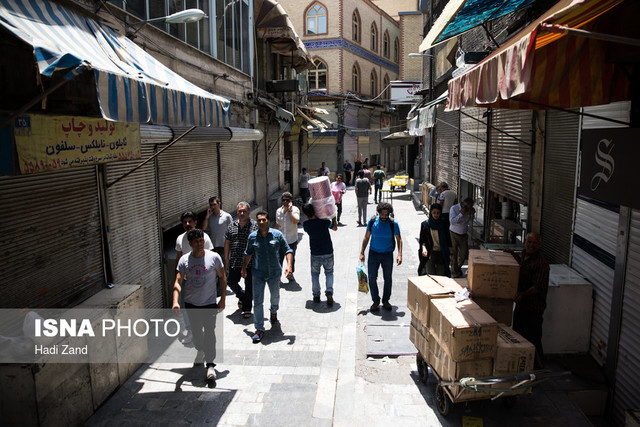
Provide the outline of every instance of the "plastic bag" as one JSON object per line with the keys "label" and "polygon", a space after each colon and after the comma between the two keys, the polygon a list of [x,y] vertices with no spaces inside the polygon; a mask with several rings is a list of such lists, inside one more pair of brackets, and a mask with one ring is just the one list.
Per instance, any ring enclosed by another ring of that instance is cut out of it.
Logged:
{"label": "plastic bag", "polygon": [[368,293],[369,289],[368,284],[368,278],[366,270],[364,263],[361,263],[360,265],[356,267],[356,271],[358,280],[358,288],[359,292]]}

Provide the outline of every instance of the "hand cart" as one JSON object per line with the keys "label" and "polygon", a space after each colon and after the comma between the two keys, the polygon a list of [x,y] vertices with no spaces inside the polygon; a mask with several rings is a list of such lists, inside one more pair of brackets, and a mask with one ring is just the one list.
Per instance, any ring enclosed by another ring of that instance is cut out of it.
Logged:
{"label": "hand cart", "polygon": [[[427,383],[429,368],[437,381],[435,391],[436,405],[439,412],[442,416],[447,416],[452,404],[463,402],[488,399],[493,400],[503,397],[506,405],[511,406],[515,405],[515,397],[514,392],[522,391],[553,377],[569,375],[571,372],[554,372],[547,370],[528,371],[492,377],[472,378],[463,378],[451,381],[444,380],[426,361],[422,355],[418,352],[416,359],[419,377],[423,383]],[[479,393],[462,393],[467,390],[472,390]],[[505,385],[500,388],[500,384]],[[454,389],[459,390],[454,393]]]}

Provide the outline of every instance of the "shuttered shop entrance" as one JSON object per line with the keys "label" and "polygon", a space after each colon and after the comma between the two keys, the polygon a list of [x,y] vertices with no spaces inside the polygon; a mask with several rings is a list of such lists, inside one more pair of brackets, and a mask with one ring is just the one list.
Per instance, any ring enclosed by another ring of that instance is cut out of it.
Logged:
{"label": "shuttered shop entrance", "polygon": [[[7,225],[0,234],[0,274],[2,278],[1,307],[46,307],[50,308],[65,307],[77,303],[102,289],[104,283],[103,254],[98,189],[95,167],[82,167],[63,171],[0,178],[0,214],[0,223]],[[17,265],[15,259],[21,259]]]}
{"label": "shuttered shop entrance", "polygon": [[561,111],[548,111],[546,118],[546,134],[544,164],[543,193],[543,200],[541,224],[541,232],[544,237],[542,250],[549,263],[569,264],[570,258],[573,223],[575,193],[577,185],[576,176],[578,157],[578,144],[580,120],[578,115]]}
{"label": "shuttered shop entrance", "polygon": [[[163,299],[167,290],[163,290],[160,251],[160,231],[158,221],[158,210],[155,169],[154,162],[150,162],[141,168],[107,189],[108,234],[114,284],[137,284],[142,286],[144,290],[145,308],[158,308],[163,306]],[[105,164],[107,183],[112,182],[139,164],[142,160],[134,160]],[[154,155],[154,145],[142,143],[141,150],[142,159],[146,159]]]}
{"label": "shuttered shop entrance", "polygon": [[532,111],[502,110],[493,110],[489,149],[489,177],[488,188],[495,193],[506,197],[523,205],[529,205],[532,132]]}
{"label": "shuttered shop entrance", "polygon": [[[180,215],[187,210],[197,212],[206,208],[210,196],[219,195],[218,182],[218,166],[216,148],[216,143],[210,142],[178,142],[156,157],[158,172],[158,188],[161,223],[163,228],[171,228],[179,223]],[[159,145],[158,150],[162,149],[163,145]]]}
{"label": "shuttered shop entrance", "polygon": [[315,176],[323,160],[332,172],[335,172],[336,169],[331,167],[338,162],[336,162],[337,157],[336,150],[336,137],[313,137],[309,139],[308,156],[308,163],[309,161],[308,171],[313,178]]}
{"label": "shuttered shop entrance", "polygon": [[279,127],[276,125],[269,125],[268,130],[267,145],[268,143],[268,168],[269,196],[279,190],[280,186],[281,162],[281,156],[283,152],[283,148],[280,143],[280,136]]}
{"label": "shuttered shop entrance", "polygon": [[485,108],[469,108],[461,110],[460,121],[461,132],[460,133],[460,178],[481,187],[485,187],[486,159],[487,131],[487,121],[483,114],[488,110]]}
{"label": "shuttered shop entrance", "polygon": [[238,143],[230,142],[220,144],[221,166],[221,195],[226,211],[234,214],[238,202],[245,201],[250,203],[254,201],[253,162],[253,142],[244,142]]}
{"label": "shuttered shop entrance", "polygon": [[435,160],[437,183],[447,182],[450,190],[457,192],[458,188],[459,168],[458,160],[459,134],[459,120],[460,115],[458,111],[445,112],[442,104],[437,109]]}

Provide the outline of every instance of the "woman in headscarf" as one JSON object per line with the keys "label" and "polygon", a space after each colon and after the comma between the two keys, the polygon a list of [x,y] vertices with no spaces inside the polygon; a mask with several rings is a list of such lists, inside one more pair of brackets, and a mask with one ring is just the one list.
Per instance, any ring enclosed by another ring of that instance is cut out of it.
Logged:
{"label": "woman in headscarf", "polygon": [[419,242],[420,247],[419,252],[419,262],[418,275],[438,275],[450,277],[451,275],[450,268],[449,235],[445,220],[441,218],[442,210],[442,205],[435,203],[430,206],[428,219],[422,222],[421,226]]}

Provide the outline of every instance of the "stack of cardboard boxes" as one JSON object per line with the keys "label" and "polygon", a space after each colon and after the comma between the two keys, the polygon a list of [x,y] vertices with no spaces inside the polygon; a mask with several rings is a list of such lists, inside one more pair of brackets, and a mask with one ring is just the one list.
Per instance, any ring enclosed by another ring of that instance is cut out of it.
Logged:
{"label": "stack of cardboard boxes", "polygon": [[[511,323],[512,300],[517,286],[519,267],[510,254],[492,253],[485,251],[474,251],[469,257],[469,284],[474,300],[456,301],[455,294],[464,290],[465,281],[438,276],[422,276],[409,278],[408,295],[408,306],[412,314],[410,338],[423,358],[443,381],[454,381],[466,377],[490,377],[533,370],[534,346],[505,325]],[[454,398],[453,402],[487,398],[491,394],[486,391],[466,390],[457,385],[448,388]],[[500,319],[495,319],[475,298],[478,289],[481,300]],[[497,388],[507,388],[507,384],[499,384]]]}

